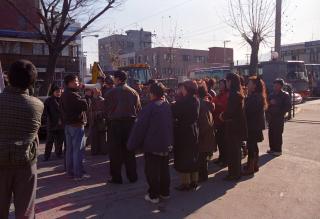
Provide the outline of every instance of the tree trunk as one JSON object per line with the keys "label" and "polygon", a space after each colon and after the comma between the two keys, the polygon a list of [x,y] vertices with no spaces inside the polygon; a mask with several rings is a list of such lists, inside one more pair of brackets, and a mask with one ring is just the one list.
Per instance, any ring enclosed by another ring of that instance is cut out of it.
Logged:
{"label": "tree trunk", "polygon": [[47,69],[46,70],[44,77],[44,81],[40,88],[39,92],[39,96],[48,96],[49,91],[54,80],[55,70],[57,62],[59,55],[58,53],[50,52],[49,52]]}
{"label": "tree trunk", "polygon": [[251,54],[250,61],[249,72],[250,76],[258,75],[258,61],[259,63],[258,59],[259,47],[259,43],[255,42],[251,45]]}

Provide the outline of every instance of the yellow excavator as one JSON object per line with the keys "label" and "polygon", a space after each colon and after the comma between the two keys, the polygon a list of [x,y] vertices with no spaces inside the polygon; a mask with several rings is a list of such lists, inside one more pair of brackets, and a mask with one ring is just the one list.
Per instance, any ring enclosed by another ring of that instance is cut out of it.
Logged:
{"label": "yellow excavator", "polygon": [[94,62],[92,69],[92,79],[91,83],[94,84],[98,83],[97,82],[98,77],[105,77],[105,74],[103,72],[101,67],[98,62]]}

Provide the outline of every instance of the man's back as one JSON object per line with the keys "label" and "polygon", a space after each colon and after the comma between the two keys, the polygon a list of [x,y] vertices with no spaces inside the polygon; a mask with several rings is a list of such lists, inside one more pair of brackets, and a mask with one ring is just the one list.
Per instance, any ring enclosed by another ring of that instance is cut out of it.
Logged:
{"label": "man's back", "polygon": [[41,101],[34,97],[29,96],[28,93],[11,87],[7,87],[4,92],[0,94],[0,165],[15,165],[19,164],[16,156],[20,156],[22,152],[18,152],[18,150],[14,150],[13,147],[23,147],[23,145],[29,144],[33,142],[37,136],[38,130],[41,124],[41,118],[44,106]]}
{"label": "man's back", "polygon": [[138,93],[133,89],[127,85],[126,84],[122,84],[111,90],[106,96],[105,101],[110,119],[129,118],[138,116],[137,115],[138,111],[140,111],[141,107],[140,99]]}

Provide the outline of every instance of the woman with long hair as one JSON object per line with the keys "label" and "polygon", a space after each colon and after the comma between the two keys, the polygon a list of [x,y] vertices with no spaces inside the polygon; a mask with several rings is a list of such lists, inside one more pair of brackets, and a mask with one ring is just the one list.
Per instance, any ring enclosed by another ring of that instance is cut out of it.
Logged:
{"label": "woman with long hair", "polygon": [[197,83],[193,81],[186,81],[180,85],[181,92],[181,96],[172,107],[173,116],[175,121],[174,132],[174,145],[173,149],[174,153],[174,165],[176,170],[180,173],[181,179],[181,185],[175,188],[180,191],[184,191],[198,188],[198,161],[199,151],[198,147],[199,133],[198,120],[199,118],[200,104],[199,100],[196,96],[197,91],[198,87]]}
{"label": "woman with long hair", "polygon": [[244,96],[242,87],[240,81],[239,75],[233,73],[229,73],[226,78],[229,92],[228,102],[226,111],[220,115],[221,120],[225,121],[226,133],[227,157],[228,171],[228,175],[224,180],[239,180],[241,177],[241,147],[242,141],[246,140],[247,136],[247,128],[245,115],[244,108]]}
{"label": "woman with long hair", "polygon": [[248,95],[245,101],[245,110],[247,122],[248,130],[248,138],[247,142],[248,152],[248,160],[243,172],[244,175],[252,175],[259,170],[258,164],[259,152],[258,146],[258,142],[262,142],[264,140],[263,135],[263,131],[265,128],[265,111],[268,107],[266,90],[265,84],[262,79],[256,76],[249,77],[248,88]]}
{"label": "woman with long hair", "polygon": [[63,147],[65,135],[64,134],[64,126],[62,122],[62,114],[60,110],[61,98],[62,90],[59,86],[55,85],[52,85],[49,93],[50,97],[46,99],[46,100],[44,104],[44,112],[46,116],[47,122],[47,136],[44,157],[44,161],[48,161],[50,159],[53,146],[54,144],[55,149],[55,153],[58,158],[61,158],[63,154]]}

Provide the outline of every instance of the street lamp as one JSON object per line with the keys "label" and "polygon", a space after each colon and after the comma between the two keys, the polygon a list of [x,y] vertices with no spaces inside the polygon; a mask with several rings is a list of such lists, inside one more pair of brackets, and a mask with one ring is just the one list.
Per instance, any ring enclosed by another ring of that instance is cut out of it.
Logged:
{"label": "street lamp", "polygon": [[83,47],[83,41],[81,41],[85,38],[89,37],[93,37],[97,38],[100,36],[97,34],[93,34],[95,35],[85,35],[81,36],[81,40],[80,53],[80,61],[79,63],[80,67],[79,65],[80,69],[79,67],[80,72],[80,76],[83,82],[84,82],[85,74],[83,63],[84,56]]}
{"label": "street lamp", "polygon": [[229,40],[225,40],[224,42],[223,40],[224,46],[224,50],[223,63],[224,65],[226,62],[226,57],[225,59],[226,53],[226,44],[232,41]]}

